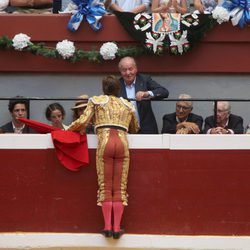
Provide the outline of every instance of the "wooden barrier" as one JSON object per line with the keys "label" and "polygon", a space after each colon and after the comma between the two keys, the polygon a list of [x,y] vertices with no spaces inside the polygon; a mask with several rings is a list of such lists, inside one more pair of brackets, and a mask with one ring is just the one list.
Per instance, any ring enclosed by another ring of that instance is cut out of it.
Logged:
{"label": "wooden barrier", "polygon": [[[250,141],[248,135],[221,135],[217,136],[203,135],[130,135],[131,164],[130,168],[128,189],[129,195],[129,205],[125,210],[123,223],[127,233],[138,234],[189,235],[238,235],[245,236],[250,234],[250,203],[248,199],[250,188],[250,164],[248,160],[250,151]],[[1,160],[0,177],[0,232],[45,232],[98,233],[103,225],[101,210],[96,204],[97,183],[95,165],[95,157],[96,139],[95,135],[88,135],[90,162],[89,167],[84,167],[77,173],[65,169],[56,158],[50,135],[6,135],[0,135],[0,156]]]}

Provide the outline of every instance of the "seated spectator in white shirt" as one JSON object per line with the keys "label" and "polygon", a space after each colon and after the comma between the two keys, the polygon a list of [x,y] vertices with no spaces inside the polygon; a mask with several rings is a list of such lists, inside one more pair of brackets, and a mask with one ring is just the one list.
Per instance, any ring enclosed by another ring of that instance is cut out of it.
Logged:
{"label": "seated spectator in white shirt", "polygon": [[[74,14],[78,8],[78,6],[72,1],[74,0],[59,0],[54,0],[54,4],[53,4],[55,8],[53,8],[53,13],[67,14],[68,13]],[[91,3],[90,1],[89,4],[98,4],[98,6],[102,7],[107,10],[110,4],[111,0],[96,0]],[[55,5],[55,1],[58,3],[56,4]],[[107,14],[109,14],[108,12]]]}
{"label": "seated spectator in white shirt", "polygon": [[144,12],[148,12],[151,1],[149,0],[112,0],[110,5],[109,8],[112,11],[128,12],[137,13]]}

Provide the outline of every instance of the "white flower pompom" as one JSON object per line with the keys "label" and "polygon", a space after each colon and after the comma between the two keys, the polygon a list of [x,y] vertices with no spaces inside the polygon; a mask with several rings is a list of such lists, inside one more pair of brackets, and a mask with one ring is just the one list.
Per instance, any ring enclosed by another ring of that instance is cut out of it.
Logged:
{"label": "white flower pompom", "polygon": [[22,50],[29,45],[29,42],[31,45],[30,38],[30,37],[25,34],[21,33],[20,33],[16,35],[15,35],[13,39],[12,38],[13,46],[16,50],[22,51],[20,50]]}
{"label": "white flower pompom", "polygon": [[75,47],[73,42],[67,40],[67,39],[65,40],[61,41],[63,42],[58,42],[56,46],[56,49],[61,56],[65,59],[67,59],[71,57],[72,57],[75,52]]}
{"label": "white flower pompom", "polygon": [[6,7],[7,9],[7,7],[9,4],[9,0],[1,0],[0,3],[0,11],[3,11]]}
{"label": "white flower pompom", "polygon": [[100,49],[100,53],[102,56],[104,60],[111,60],[115,59],[116,56],[114,55],[117,53],[118,49],[117,45],[115,43],[111,42],[107,42],[103,44]]}
{"label": "white flower pompom", "polygon": [[230,17],[230,15],[227,9],[224,8],[220,6],[218,6],[213,10],[212,15],[214,19],[216,19],[219,24],[220,24],[224,22],[228,22]]}

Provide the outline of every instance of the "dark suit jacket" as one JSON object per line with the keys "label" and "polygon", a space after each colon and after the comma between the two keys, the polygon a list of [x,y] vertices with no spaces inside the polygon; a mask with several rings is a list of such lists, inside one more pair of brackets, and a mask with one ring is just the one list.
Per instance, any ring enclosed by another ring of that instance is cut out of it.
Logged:
{"label": "dark suit jacket", "polygon": [[[234,131],[235,134],[243,134],[244,130],[243,125],[243,119],[239,116],[235,116],[237,115],[230,114],[229,118],[228,127],[227,125],[226,129],[230,129]],[[214,116],[210,116],[205,119],[205,124],[204,133],[207,133],[208,130],[215,127],[214,124]]]}
{"label": "dark suit jacket", "polygon": [[[155,117],[152,110],[151,101],[139,101],[138,103],[137,101],[138,112],[140,119],[140,126],[141,128],[140,133],[145,134],[158,134],[158,129]],[[154,98],[152,99],[162,99],[168,97],[169,93],[167,89],[163,87],[152,79],[149,75],[137,74],[136,78],[135,87],[135,94],[139,91],[150,91],[154,94]],[[125,88],[125,84],[123,78],[120,78],[120,82],[121,86],[120,96],[124,98],[127,98],[126,90]]]}
{"label": "dark suit jacket", "polygon": [[[4,125],[0,128],[3,132],[4,133],[14,133],[13,126],[12,127],[12,122],[10,122]],[[26,134],[31,133],[36,133],[36,132],[26,125],[25,126],[22,133]]]}
{"label": "dark suit jacket", "polygon": [[[177,123],[176,118],[176,113],[170,113],[172,114],[167,114],[163,116],[163,125],[161,133],[165,133],[174,134],[176,133],[176,127]],[[187,122],[192,122],[198,125],[199,128],[202,133],[202,129],[203,119],[201,116],[191,113],[190,113],[187,119]]]}

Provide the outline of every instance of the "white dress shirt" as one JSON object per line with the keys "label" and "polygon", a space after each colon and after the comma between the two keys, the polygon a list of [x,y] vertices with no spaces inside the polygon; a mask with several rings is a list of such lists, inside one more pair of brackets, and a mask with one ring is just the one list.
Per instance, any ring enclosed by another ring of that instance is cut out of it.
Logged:
{"label": "white dress shirt", "polygon": [[125,11],[129,12],[130,11],[136,7],[137,7],[142,4],[144,4],[147,10],[149,8],[150,4],[151,1],[149,0],[112,0],[111,4],[116,4],[122,9]]}

